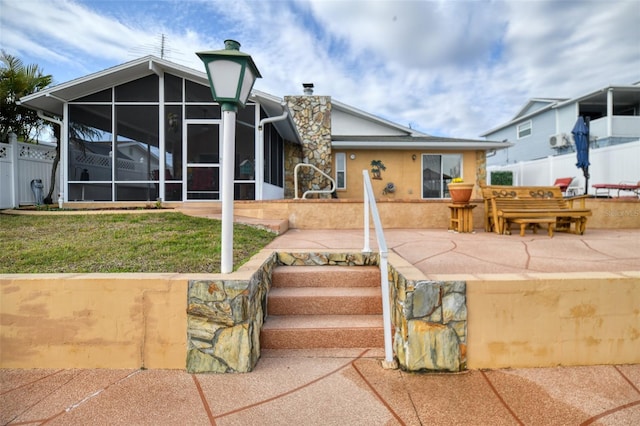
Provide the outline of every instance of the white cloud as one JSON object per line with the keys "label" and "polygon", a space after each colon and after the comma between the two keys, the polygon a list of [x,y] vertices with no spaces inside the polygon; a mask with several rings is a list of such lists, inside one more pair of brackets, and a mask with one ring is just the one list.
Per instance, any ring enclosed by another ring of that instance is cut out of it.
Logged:
{"label": "white cloud", "polygon": [[376,115],[438,135],[472,138],[510,119],[530,97],[572,97],[612,84],[628,84],[640,80],[640,3],[634,0],[590,1],[422,1],[418,0],[276,1],[225,1],[221,0],[141,2],[131,1],[64,1],[0,0],[1,47],[29,63],[38,63],[60,83],[151,53],[159,54],[159,34],[166,34],[166,58],[199,70],[203,67],[194,52],[221,48],[225,38],[239,39],[243,51],[251,53],[264,78],[258,81],[255,88],[279,96],[301,93],[301,82],[315,82],[316,93],[326,95]]}
{"label": "white cloud", "polygon": [[381,56],[383,61],[392,61],[405,66],[434,69],[445,68],[452,65],[459,66],[472,65],[486,60],[495,40],[499,38],[502,31],[499,18],[500,7],[485,8],[486,3],[472,2],[395,1],[394,0],[365,2],[360,1],[332,2],[317,1],[312,3],[315,11],[324,26],[335,35],[348,41],[356,53],[372,52]]}

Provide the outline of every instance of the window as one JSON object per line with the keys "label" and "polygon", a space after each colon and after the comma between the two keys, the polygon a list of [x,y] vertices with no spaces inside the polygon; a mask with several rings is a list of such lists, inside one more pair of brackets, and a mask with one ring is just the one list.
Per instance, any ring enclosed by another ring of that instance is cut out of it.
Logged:
{"label": "window", "polygon": [[246,108],[241,108],[237,115],[236,128],[235,163],[235,173],[234,198],[237,200],[255,200],[255,159],[256,155],[255,150],[255,105],[247,105]]}
{"label": "window", "polygon": [[111,102],[112,98],[112,89],[110,88],[86,96],[78,99],[74,102],[84,102],[88,103],[93,102]]}
{"label": "window", "polygon": [[284,187],[284,141],[273,125],[273,123],[267,123],[264,128],[264,182],[282,188]]}
{"label": "window", "polygon": [[346,153],[336,153],[336,172],[335,176],[336,184],[336,189],[342,190],[346,189]]}
{"label": "window", "polygon": [[201,103],[203,102],[208,103],[212,103],[213,99],[211,91],[209,87],[193,82],[189,80],[185,80],[186,95],[185,93],[186,102],[190,103],[192,102]]}
{"label": "window", "polygon": [[153,74],[146,77],[141,78],[115,87],[115,98],[116,102],[159,102],[159,92],[158,83],[159,79],[157,75]]}
{"label": "window", "polygon": [[461,177],[462,165],[462,155],[458,154],[422,154],[422,168],[423,172],[422,179],[422,198],[448,198],[449,196],[447,185],[454,177]]}
{"label": "window", "polygon": [[519,124],[517,128],[518,138],[519,139],[529,136],[532,134],[532,123],[530,119],[529,121]]}
{"label": "window", "polygon": [[170,74],[166,73],[164,75],[164,94],[166,102],[182,102],[182,90],[183,80],[180,78]]}

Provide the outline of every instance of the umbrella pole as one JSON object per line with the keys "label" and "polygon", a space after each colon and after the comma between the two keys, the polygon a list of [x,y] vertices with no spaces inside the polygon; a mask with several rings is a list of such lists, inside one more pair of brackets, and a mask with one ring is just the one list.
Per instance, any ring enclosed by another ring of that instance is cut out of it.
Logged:
{"label": "umbrella pole", "polygon": [[588,184],[589,176],[588,167],[584,167],[586,168],[583,168],[583,172],[585,179],[585,186],[584,195],[588,195]]}

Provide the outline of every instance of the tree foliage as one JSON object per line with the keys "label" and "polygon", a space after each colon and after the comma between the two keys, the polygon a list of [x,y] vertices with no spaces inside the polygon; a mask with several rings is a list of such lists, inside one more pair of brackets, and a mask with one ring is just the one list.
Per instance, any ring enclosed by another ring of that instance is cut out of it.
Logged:
{"label": "tree foliage", "polygon": [[36,64],[26,65],[19,59],[2,51],[0,57],[1,64],[0,73],[0,142],[8,142],[8,135],[12,132],[17,135],[18,139],[26,142],[31,141],[40,129],[47,124],[37,116],[37,112],[16,104],[20,98],[44,89],[52,83],[52,76],[44,74],[43,70]]}

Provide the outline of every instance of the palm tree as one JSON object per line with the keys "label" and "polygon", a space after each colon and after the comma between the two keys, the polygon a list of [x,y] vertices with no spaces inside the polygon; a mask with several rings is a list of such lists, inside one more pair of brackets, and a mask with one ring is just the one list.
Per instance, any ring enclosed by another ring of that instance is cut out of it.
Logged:
{"label": "palm tree", "polygon": [[19,58],[10,55],[3,50],[0,56],[1,65],[0,72],[0,141],[7,142],[9,133],[15,133],[20,141],[31,142],[46,123],[38,117],[37,112],[16,104],[21,97],[46,89],[52,82],[52,76],[44,74],[38,65],[34,64],[25,66]]}

